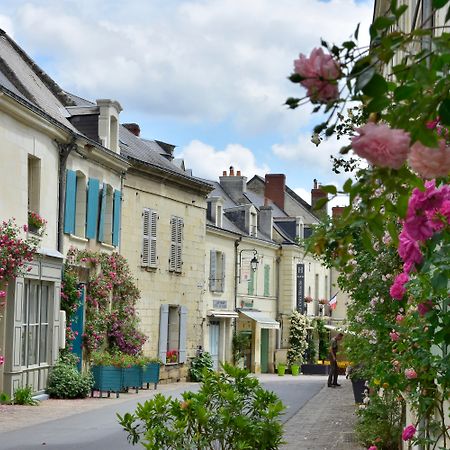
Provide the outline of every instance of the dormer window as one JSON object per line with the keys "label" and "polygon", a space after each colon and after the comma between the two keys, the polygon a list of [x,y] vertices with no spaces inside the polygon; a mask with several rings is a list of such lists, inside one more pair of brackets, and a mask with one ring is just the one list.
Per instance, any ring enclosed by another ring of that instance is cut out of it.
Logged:
{"label": "dormer window", "polygon": [[222,227],[223,219],[222,221],[223,213],[223,209],[221,205],[217,205],[216,216],[216,226],[221,228]]}
{"label": "dormer window", "polygon": [[258,237],[257,236],[257,216],[256,212],[252,211],[250,214],[250,223],[249,232],[250,236]]}
{"label": "dormer window", "polygon": [[122,109],[121,105],[116,101],[108,99],[101,99],[96,101],[99,108],[98,129],[98,134],[102,145],[116,153],[120,153],[119,142],[119,115]]}

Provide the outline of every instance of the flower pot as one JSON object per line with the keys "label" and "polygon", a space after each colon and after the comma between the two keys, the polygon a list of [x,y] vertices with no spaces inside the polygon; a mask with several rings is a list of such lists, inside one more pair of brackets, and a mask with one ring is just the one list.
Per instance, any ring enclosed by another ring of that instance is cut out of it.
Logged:
{"label": "flower pot", "polygon": [[327,375],[329,372],[329,365],[321,364],[302,364],[301,367],[301,371],[303,374],[310,375]]}
{"label": "flower pot", "polygon": [[102,392],[107,392],[109,397],[111,392],[115,392],[117,399],[123,386],[123,369],[113,366],[92,366],[92,372],[94,380],[94,385],[91,392],[91,396],[93,396],[93,391],[97,389],[100,393],[100,397],[102,396]]}
{"label": "flower pot", "polygon": [[123,388],[128,389],[131,387],[135,388],[137,394],[139,388],[142,384],[142,373],[141,366],[137,365],[132,365],[134,366],[123,368]]}
{"label": "flower pot", "polygon": [[149,363],[145,366],[141,367],[142,384],[143,383],[147,383],[147,389],[149,388],[149,384],[152,383],[154,384],[154,389],[157,389],[157,385],[159,381],[160,369],[160,364],[156,362],[151,362],[153,363]]}
{"label": "flower pot", "polygon": [[278,364],[277,369],[278,376],[283,376],[285,375],[286,365],[284,364]]}
{"label": "flower pot", "polygon": [[293,376],[297,376],[299,375],[299,371],[300,367],[299,365],[292,365],[291,368],[291,373]]}
{"label": "flower pot", "polygon": [[352,379],[352,385],[355,402],[356,403],[363,403],[364,396],[364,392],[366,388],[365,384],[365,380],[361,379]]}

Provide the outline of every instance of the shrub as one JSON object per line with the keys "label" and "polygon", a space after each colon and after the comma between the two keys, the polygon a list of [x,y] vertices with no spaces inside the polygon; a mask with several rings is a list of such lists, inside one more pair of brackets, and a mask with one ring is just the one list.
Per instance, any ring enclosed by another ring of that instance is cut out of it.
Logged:
{"label": "shrub", "polygon": [[287,354],[287,361],[289,366],[296,364],[301,365],[304,361],[304,356],[308,346],[307,340],[308,332],[307,327],[309,326],[309,322],[308,318],[297,311],[294,311],[290,320],[289,348]]}
{"label": "shrub", "polygon": [[91,373],[81,374],[74,365],[63,361],[60,359],[50,372],[47,391],[52,398],[66,398],[70,399],[75,398],[84,398],[89,394],[93,385],[93,379]]}
{"label": "shrub", "polygon": [[19,388],[15,390],[14,395],[13,403],[19,405],[26,405],[33,406],[38,404],[37,400],[33,399],[31,386],[24,386],[26,387]]}
{"label": "shrub", "polygon": [[123,416],[118,415],[119,422],[128,434],[128,441],[136,445],[140,440],[145,448],[183,449],[199,448],[204,449],[278,449],[282,441],[282,425],[278,419],[284,407],[282,403],[275,394],[262,388],[256,378],[249,377],[247,371],[225,364],[224,369],[225,373],[206,372],[199,392],[185,392],[182,396],[182,400],[167,398],[160,394],[138,406],[134,413],[127,413]]}
{"label": "shrub", "polygon": [[0,405],[8,405],[12,403],[12,401],[10,397],[7,393],[3,392],[0,392]]}
{"label": "shrub", "polygon": [[202,381],[204,375],[204,371],[209,372],[213,371],[213,362],[210,353],[206,352],[202,352],[192,360],[190,370],[190,377],[191,381]]}

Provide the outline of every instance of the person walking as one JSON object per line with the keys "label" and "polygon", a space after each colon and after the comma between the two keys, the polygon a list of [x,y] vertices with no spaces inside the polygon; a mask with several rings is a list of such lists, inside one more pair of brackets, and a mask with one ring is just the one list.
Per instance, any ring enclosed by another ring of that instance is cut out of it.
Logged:
{"label": "person walking", "polygon": [[330,368],[328,380],[328,387],[337,387],[341,385],[337,383],[338,375],[338,366],[337,361],[338,345],[339,341],[343,339],[343,333],[341,332],[331,339],[329,352]]}

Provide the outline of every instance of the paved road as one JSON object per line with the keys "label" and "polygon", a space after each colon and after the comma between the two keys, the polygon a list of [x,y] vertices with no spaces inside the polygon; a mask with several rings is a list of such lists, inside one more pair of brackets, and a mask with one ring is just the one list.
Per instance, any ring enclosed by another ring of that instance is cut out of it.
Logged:
{"label": "paved road", "polygon": [[[134,448],[127,443],[126,434],[117,422],[116,413],[122,414],[135,408],[136,404],[152,396],[152,392],[147,391],[128,399],[125,393],[118,402],[113,398],[106,401],[101,400],[103,406],[84,410],[75,414],[71,411],[61,410],[61,417],[29,426],[24,422],[17,430],[0,433],[0,450],[35,450],[39,449],[58,450],[121,450]],[[289,376],[279,377],[275,375],[263,375],[259,377],[264,387],[277,393],[288,408],[283,417],[283,421],[287,421],[291,417],[311,398],[320,391],[325,382],[324,377],[295,377]],[[184,385],[177,387],[172,385],[169,391],[161,389],[166,394],[177,396],[187,388],[191,390],[196,388],[196,384]],[[39,414],[39,407],[36,407],[34,414]]]}

